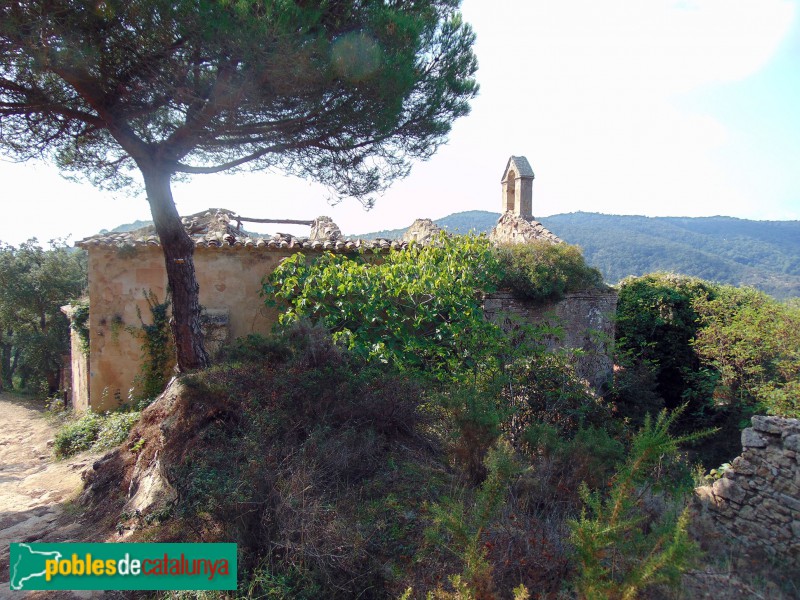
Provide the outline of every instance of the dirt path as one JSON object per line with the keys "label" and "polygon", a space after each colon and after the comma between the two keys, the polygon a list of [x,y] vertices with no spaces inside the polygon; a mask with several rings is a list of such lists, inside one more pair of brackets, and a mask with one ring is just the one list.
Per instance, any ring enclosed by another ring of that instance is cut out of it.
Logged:
{"label": "dirt path", "polygon": [[[22,399],[0,392],[0,599],[11,593],[8,588],[8,556],[10,543],[39,541],[45,538],[49,541],[68,541],[78,534],[80,527],[77,520],[69,519],[70,501],[81,489],[81,471],[96,459],[98,455],[85,453],[68,460],[54,461],[51,447],[57,426],[46,419],[42,406],[33,399]],[[16,593],[15,598],[24,597]]]}

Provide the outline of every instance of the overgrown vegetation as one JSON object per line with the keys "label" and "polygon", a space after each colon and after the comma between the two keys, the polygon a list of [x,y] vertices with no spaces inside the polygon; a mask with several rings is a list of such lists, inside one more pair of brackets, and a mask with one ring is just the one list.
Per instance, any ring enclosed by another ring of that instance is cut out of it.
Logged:
{"label": "overgrown vegetation", "polygon": [[587,265],[581,251],[578,247],[566,244],[553,244],[547,241],[538,241],[526,244],[510,244],[497,247],[497,253],[501,269],[500,287],[510,289],[517,298],[542,302],[559,300],[567,293],[593,288],[603,288],[602,276],[598,270]]}
{"label": "overgrown vegetation", "polygon": [[577,554],[577,576],[575,582],[579,596],[588,600],[619,600],[636,598],[644,588],[661,583],[679,584],[682,572],[690,566],[692,556],[698,550],[687,534],[688,516],[685,501],[692,488],[692,481],[687,469],[677,461],[678,444],[699,437],[702,433],[675,439],[669,431],[680,411],[662,412],[653,420],[649,414],[630,444],[630,454],[618,471],[607,494],[590,490],[586,483],[581,484],[581,496],[587,506],[581,513],[580,518],[570,521],[571,539]]}
{"label": "overgrown vegetation", "polygon": [[641,423],[647,412],[654,413],[662,407],[673,408],[688,402],[688,408],[676,426],[682,434],[714,427],[719,431],[694,449],[707,467],[716,466],[736,455],[740,447],[739,434],[754,413],[765,413],[789,417],[798,417],[798,390],[800,386],[800,309],[791,303],[782,303],[752,288],[736,288],[678,275],[658,273],[626,280],[621,284],[617,314],[617,349],[622,370],[618,378],[614,399],[621,414]]}
{"label": "overgrown vegetation", "polygon": [[175,363],[175,350],[169,323],[171,314],[170,310],[171,302],[168,295],[161,303],[152,290],[143,293],[148,305],[150,316],[150,324],[145,322],[138,307],[137,312],[141,327],[128,329],[132,334],[141,340],[141,347],[142,351],[140,372],[135,381],[136,395],[138,400],[147,402],[155,399],[164,389],[169,379]]}
{"label": "overgrown vegetation", "polygon": [[89,355],[90,347],[89,314],[89,303],[88,298],[82,298],[71,303],[72,313],[70,320],[70,328],[77,334],[80,344],[80,349],[85,355]]}
{"label": "overgrown vegetation", "polygon": [[[685,467],[675,454],[679,439],[666,432],[674,417],[645,420],[639,436],[575,376],[569,352],[547,351],[547,331],[508,321],[503,328],[484,321],[479,300],[501,280],[501,262],[483,238],[440,238],[436,244],[393,255],[346,258],[325,254],[314,264],[299,256],[288,258],[264,286],[286,310],[280,330],[274,337],[247,336],[227,351],[227,363],[183,379],[184,388],[170,415],[137,429],[129,442],[144,452],[153,438],[167,440],[159,455],[179,494],[173,517],[190,529],[192,540],[237,540],[241,550],[240,594],[245,597],[306,598],[555,598],[568,589],[587,595],[591,587],[630,586],[636,561],[648,566],[647,574],[633,582],[637,592],[657,582],[670,582],[686,567],[690,553],[680,516]],[[588,546],[608,543],[600,523],[616,511],[619,560],[626,568],[609,574],[584,562]],[[592,521],[596,535],[574,533]]]}
{"label": "overgrown vegetation", "polygon": [[44,395],[52,395],[58,391],[64,356],[69,353],[69,321],[59,308],[82,293],[86,285],[87,274],[85,252],[68,248],[64,241],[52,241],[49,248],[43,248],[35,238],[17,246],[0,244],[0,388],[27,390]]}
{"label": "overgrown vegetation", "polygon": [[[687,534],[686,501],[693,482],[683,444],[704,461],[738,437],[738,420],[777,394],[772,410],[787,415],[796,374],[795,306],[783,305],[751,291],[736,291],[696,279],[665,275],[629,280],[620,292],[619,345],[622,360],[613,392],[603,400],[575,375],[573,352],[548,349],[548,340],[559,332],[506,319],[501,326],[484,320],[480,302],[503,281],[507,266],[484,238],[440,237],[433,246],[413,246],[409,252],[347,257],[325,254],[315,261],[293,255],[264,284],[265,300],[283,305],[282,323],[273,336],[250,335],[233,343],[220,366],[182,378],[179,395],[146,411],[124,448],[138,460],[156,456],[177,492],[178,503],[139,523],[134,539],[154,541],[171,539],[238,542],[240,550],[240,598],[415,598],[487,600],[497,598],[637,598],[677,585],[697,554]],[[86,445],[101,434],[97,416],[86,416],[58,447]],[[567,250],[582,286],[599,284]],[[548,261],[521,251],[515,259],[528,266]],[[775,339],[752,349],[755,330]],[[698,439],[708,424],[720,427],[714,438]]]}
{"label": "overgrown vegetation", "polygon": [[101,414],[88,411],[62,426],[54,438],[54,453],[57,458],[65,458],[86,450],[98,451],[112,448],[121,444],[127,439],[130,431],[140,417],[140,412],[112,412]]}
{"label": "overgrown vegetation", "polygon": [[268,302],[280,301],[282,310],[279,323],[286,325],[307,317],[330,330],[335,340],[366,360],[389,363],[402,370],[424,373],[438,379],[457,378],[463,370],[476,367],[497,336],[498,328],[483,319],[481,306],[482,294],[493,290],[499,277],[499,263],[487,238],[450,237],[442,233],[434,244],[413,246],[405,251],[396,251],[381,255],[360,254],[352,256],[325,253],[313,260],[302,254],[296,254],[282,262],[265,282],[264,293]]}

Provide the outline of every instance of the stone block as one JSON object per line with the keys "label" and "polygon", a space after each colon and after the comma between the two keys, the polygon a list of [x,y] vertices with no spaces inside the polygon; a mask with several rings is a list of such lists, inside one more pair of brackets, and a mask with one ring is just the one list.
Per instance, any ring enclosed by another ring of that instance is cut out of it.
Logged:
{"label": "stone block", "polygon": [[756,470],[756,466],[743,458],[744,457],[738,457],[731,463],[736,473],[743,475],[750,475],[754,474]]}
{"label": "stone block", "polygon": [[787,419],[780,418],[780,417],[758,415],[752,417],[751,422],[754,429],[763,432],[777,434],[781,434],[785,427]]}
{"label": "stone block", "polygon": [[[744,448],[763,448],[767,446],[767,444],[763,437],[756,432],[754,428],[747,428],[742,431],[741,443]],[[753,417],[754,420],[757,417]]]}
{"label": "stone block", "polygon": [[784,494],[779,493],[775,495],[775,499],[781,504],[800,516],[800,499]]}
{"label": "stone block", "polygon": [[[793,434],[788,436],[783,439],[783,445],[786,449],[795,453],[800,451],[800,434]],[[791,456],[792,458],[796,458],[796,454]]]}
{"label": "stone block", "polygon": [[715,482],[713,486],[713,491],[715,495],[736,503],[741,504],[746,496],[747,492],[733,480],[724,478]]}

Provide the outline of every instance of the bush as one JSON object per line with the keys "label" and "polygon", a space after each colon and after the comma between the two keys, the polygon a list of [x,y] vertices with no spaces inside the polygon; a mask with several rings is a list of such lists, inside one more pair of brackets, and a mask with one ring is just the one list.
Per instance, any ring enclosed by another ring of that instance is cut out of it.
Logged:
{"label": "bush", "polygon": [[397,465],[412,462],[412,455],[431,455],[436,446],[420,426],[425,417],[419,408],[424,393],[417,384],[384,364],[369,364],[333,343],[324,329],[301,322],[286,333],[290,353],[284,363],[255,361],[221,365],[184,378],[186,389],[180,401],[188,408],[179,417],[170,419],[170,439],[177,440],[162,451],[169,476],[181,499],[175,514],[208,534],[207,541],[231,540],[239,544],[241,559],[242,585],[270,597],[355,597],[364,590],[385,587],[383,564],[395,558],[397,535],[390,538],[366,509],[392,493],[409,497],[408,507],[399,512],[404,515],[419,509],[427,476],[415,479],[413,487],[405,488]]}
{"label": "bush", "polygon": [[554,244],[542,241],[525,244],[509,244],[498,247],[496,251],[502,271],[499,287],[511,290],[518,299],[542,302],[560,300],[565,294],[592,288],[603,288],[601,271],[587,265],[579,247],[566,244]]}
{"label": "bush", "polygon": [[284,362],[290,357],[290,350],[284,338],[266,336],[252,333],[244,337],[237,338],[230,347],[226,349],[221,359],[225,362],[237,363],[256,362],[270,362],[274,361]]}
{"label": "bush", "polygon": [[349,256],[325,253],[310,262],[301,252],[285,259],[264,282],[263,291],[268,304],[280,303],[284,309],[280,317],[281,324],[287,325],[304,318],[327,328],[336,340],[361,357],[374,362],[388,363],[401,370],[421,373],[443,380],[458,379],[495,352],[500,333],[498,327],[484,319],[481,305],[483,294],[494,290],[499,267],[490,243],[485,237],[447,236],[443,233],[434,243],[425,246],[413,245],[404,251],[394,251],[378,256],[363,254]]}
{"label": "bush", "polygon": [[65,425],[59,430],[54,439],[54,453],[57,458],[65,458],[86,450],[91,450],[95,451],[108,449],[123,443],[127,438],[130,431],[139,419],[141,412],[114,412],[103,415],[88,411],[75,420]]}
{"label": "bush", "polygon": [[702,434],[677,438],[670,435],[669,431],[680,411],[670,414],[663,410],[654,421],[648,415],[642,428],[633,439],[629,456],[614,478],[608,497],[592,491],[584,484],[581,489],[581,495],[587,507],[578,519],[570,521],[571,539],[575,547],[578,572],[574,583],[580,596],[589,600],[622,600],[637,597],[644,588],[661,583],[677,586],[681,574],[689,565],[697,547],[687,534],[688,510],[682,509],[692,485],[687,469],[682,469],[677,459],[678,444],[695,439]]}
{"label": "bush", "polygon": [[56,457],[61,458],[68,457],[82,451],[89,450],[97,439],[98,434],[100,430],[102,417],[95,413],[89,411],[73,422],[65,425],[58,431],[54,439],[54,452]]}

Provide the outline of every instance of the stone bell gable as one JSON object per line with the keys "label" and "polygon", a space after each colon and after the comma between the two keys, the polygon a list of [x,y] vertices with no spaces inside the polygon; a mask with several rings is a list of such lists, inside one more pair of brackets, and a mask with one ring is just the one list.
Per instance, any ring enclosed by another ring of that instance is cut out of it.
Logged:
{"label": "stone bell gable", "polygon": [[502,213],[509,212],[528,220],[533,219],[532,206],[532,186],[534,178],[534,172],[528,160],[523,156],[511,156],[508,161],[501,180],[502,192]]}
{"label": "stone bell gable", "polygon": [[525,156],[511,156],[508,161],[501,182],[502,202],[500,219],[489,235],[490,240],[497,244],[507,244],[528,243],[541,240],[556,244],[563,242],[560,238],[548,230],[540,223],[534,220],[532,213],[532,186],[534,178],[534,173],[530,164]]}

